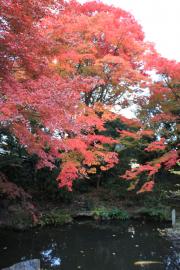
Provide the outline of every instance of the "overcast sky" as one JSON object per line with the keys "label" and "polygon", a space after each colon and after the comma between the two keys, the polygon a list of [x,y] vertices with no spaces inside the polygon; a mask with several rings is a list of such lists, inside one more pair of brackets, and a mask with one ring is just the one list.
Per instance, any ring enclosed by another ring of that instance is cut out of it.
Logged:
{"label": "overcast sky", "polygon": [[[180,0],[103,0],[104,3],[110,4],[121,7],[121,8],[131,12],[139,23],[141,24],[145,33],[146,39],[156,44],[156,49],[165,57],[179,61],[180,61]],[[89,2],[85,0],[78,0],[82,3],[84,2]]]}

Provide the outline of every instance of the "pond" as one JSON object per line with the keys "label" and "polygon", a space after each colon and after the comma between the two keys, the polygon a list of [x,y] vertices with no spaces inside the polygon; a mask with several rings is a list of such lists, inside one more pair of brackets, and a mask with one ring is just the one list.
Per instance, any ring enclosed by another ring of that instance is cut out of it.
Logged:
{"label": "pond", "polygon": [[78,223],[62,227],[50,228],[46,228],[24,232],[0,231],[0,269],[14,264],[21,261],[36,258],[40,259],[42,269],[51,270],[49,269],[72,270],[78,269],[93,270],[130,270],[147,269],[152,270],[171,269],[173,270],[180,269],[178,266],[171,266],[174,261],[174,248],[171,242],[160,236],[158,229],[164,227],[157,224],[127,221],[123,222],[103,223],[99,224],[95,223]]}

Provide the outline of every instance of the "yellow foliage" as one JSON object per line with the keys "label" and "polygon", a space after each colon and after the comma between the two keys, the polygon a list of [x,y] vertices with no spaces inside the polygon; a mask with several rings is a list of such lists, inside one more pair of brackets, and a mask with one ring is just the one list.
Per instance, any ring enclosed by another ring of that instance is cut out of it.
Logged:
{"label": "yellow foliage", "polygon": [[97,168],[93,167],[88,170],[86,171],[91,174],[95,174],[97,170],[95,169]]}

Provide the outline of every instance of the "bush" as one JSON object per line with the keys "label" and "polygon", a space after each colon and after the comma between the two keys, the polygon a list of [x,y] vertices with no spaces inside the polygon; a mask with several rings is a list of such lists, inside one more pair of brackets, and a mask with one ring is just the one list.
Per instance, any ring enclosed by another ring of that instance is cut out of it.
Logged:
{"label": "bush", "polygon": [[146,207],[142,208],[140,212],[156,220],[160,220],[161,221],[166,220],[166,221],[170,220],[170,207],[160,204],[155,206],[150,207]]}
{"label": "bush", "polygon": [[71,218],[70,214],[66,213],[59,209],[53,209],[53,210],[47,213],[43,213],[43,214],[40,219],[38,223],[40,226],[53,225],[58,226],[56,225],[61,225],[72,222],[72,218]]}
{"label": "bush", "polygon": [[107,219],[114,219],[125,220],[129,218],[129,216],[128,212],[122,209],[116,208],[114,208],[108,209],[104,207],[99,207],[101,208],[96,208],[93,210],[93,214],[95,218],[100,219],[106,220]]}

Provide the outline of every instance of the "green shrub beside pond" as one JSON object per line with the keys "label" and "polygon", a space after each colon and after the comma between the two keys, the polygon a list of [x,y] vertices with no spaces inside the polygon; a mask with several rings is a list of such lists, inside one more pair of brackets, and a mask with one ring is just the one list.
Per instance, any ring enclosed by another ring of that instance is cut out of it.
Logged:
{"label": "green shrub beside pond", "polygon": [[53,209],[52,211],[45,213],[43,213],[38,223],[40,226],[53,225],[58,226],[56,225],[61,225],[66,224],[72,222],[72,218],[69,213],[66,213],[59,209]]}
{"label": "green shrub beside pond", "polygon": [[98,219],[104,219],[102,220],[109,219],[115,219],[124,220],[129,219],[129,215],[127,211],[123,210],[124,209],[114,208],[108,209],[104,207],[98,207],[100,208],[96,208],[92,211],[95,218]]}
{"label": "green shrub beside pond", "polygon": [[171,214],[170,207],[160,204],[159,205],[150,207],[143,207],[140,211],[141,214],[148,216],[156,220],[162,221],[166,221],[170,220]]}

